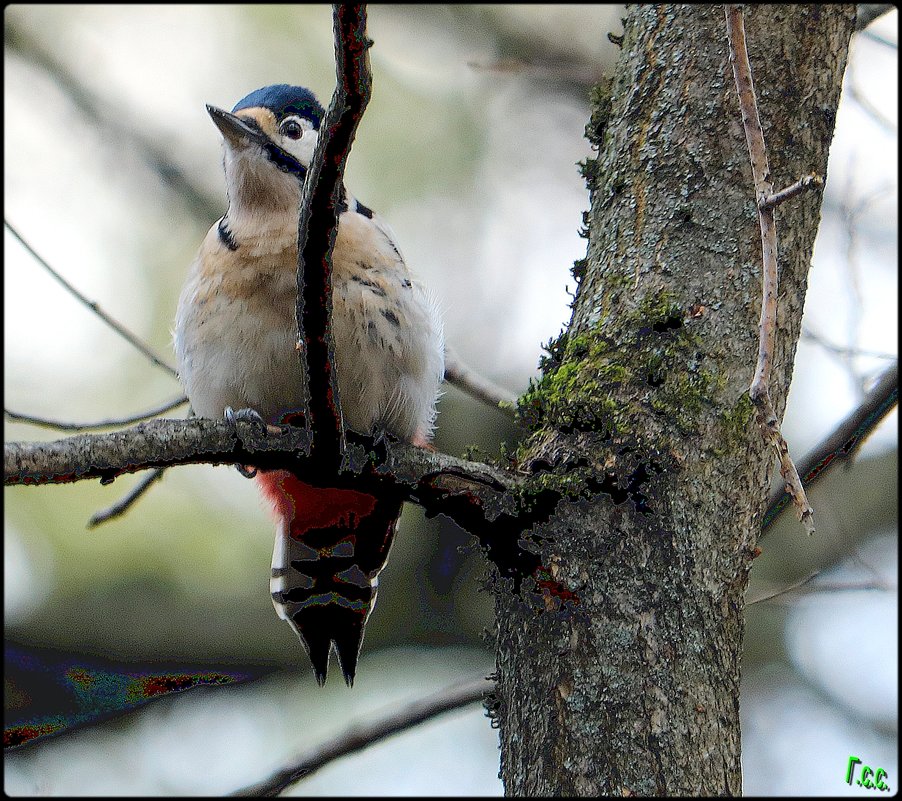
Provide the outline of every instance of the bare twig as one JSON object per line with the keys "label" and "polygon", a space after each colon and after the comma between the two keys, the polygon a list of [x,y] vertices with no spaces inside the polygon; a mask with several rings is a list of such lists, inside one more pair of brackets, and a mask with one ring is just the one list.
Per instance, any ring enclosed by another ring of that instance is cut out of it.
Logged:
{"label": "bare twig", "polygon": [[187,397],[181,396],[159,406],[131,416],[120,418],[114,418],[87,423],[69,423],[11,411],[4,408],[4,413],[10,420],[66,431],[81,431],[117,427],[156,417],[187,403]]}
{"label": "bare twig", "polygon": [[[803,457],[800,463],[800,471],[807,487],[839,463],[850,459],[884,417],[898,405],[898,364],[896,363],[882,374],[859,406],[844,419],[829,436]],[[790,497],[782,488],[771,495],[759,535],[759,541],[789,502]]]}
{"label": "bare twig", "polygon": [[457,354],[450,347],[446,347],[445,354],[445,380],[467,394],[500,411],[512,419],[517,419],[515,414],[517,400],[516,396],[488,379],[478,374],[460,360]]}
{"label": "bare twig", "polygon": [[156,365],[173,375],[176,375],[176,370],[162,359],[144,342],[120,323],[101,310],[97,303],[89,300],[71,285],[38,254],[8,221],[4,220],[4,224],[7,228],[20,243],[33,257],[54,278],[71,294],[115,331]]}
{"label": "bare twig", "polygon": [[759,349],[756,371],[749,390],[750,397],[756,408],[760,426],[778,454],[781,474],[796,506],[799,516],[809,535],[814,533],[813,512],[781,432],[769,393],[771,364],[774,352],[778,282],[777,259],[777,240],[773,208],[765,204],[774,192],[770,180],[764,139],[759,117],[746,45],[742,6],[726,4],[725,12],[732,65],[753,174],[762,244],[763,268],[763,293],[759,332]]}
{"label": "bare twig", "polygon": [[862,31],[875,20],[886,13],[890,12],[896,8],[895,4],[858,4],[855,25],[855,32]]}
{"label": "bare twig", "polygon": [[480,702],[493,688],[493,683],[483,677],[447,688],[436,694],[413,702],[399,710],[393,710],[366,724],[352,727],[333,739],[321,745],[302,757],[289,767],[279,771],[261,783],[239,790],[231,795],[237,796],[268,797],[276,796],[296,782],[308,776],[333,761],[347,755],[364,749],[395,734],[407,730],[442,714]]}
{"label": "bare twig", "polygon": [[804,177],[785,189],[770,195],[759,202],[759,208],[765,210],[772,209],[806,191],[819,190],[823,189],[823,179],[819,176],[815,174],[811,174]]}
{"label": "bare twig", "polygon": [[876,43],[893,50],[898,50],[898,43],[889,40],[869,30],[866,30],[861,32],[862,37],[868,40]]}
{"label": "bare twig", "polygon": [[87,527],[92,528],[123,515],[165,472],[165,468],[158,468],[145,475],[136,486],[119,500],[108,508],[97,512],[89,519]]}
{"label": "bare twig", "polygon": [[297,322],[302,344],[301,359],[306,358],[308,383],[308,415],[305,421],[312,438],[311,449],[324,464],[340,462],[345,440],[334,369],[334,350],[331,332],[332,297],[332,250],[335,242],[340,207],[345,199],[343,177],[346,161],[360,119],[369,100],[371,83],[368,49],[371,44],[366,35],[366,6],[334,4],[333,8],[337,85],[325,118],[321,123],[317,145],[307,175],[300,207],[299,230]]}
{"label": "bare twig", "polygon": [[872,103],[860,89],[855,79],[853,73],[847,76],[846,84],[847,90],[849,95],[876,124],[892,135],[897,135],[898,131],[897,123],[888,118],[879,108]]}

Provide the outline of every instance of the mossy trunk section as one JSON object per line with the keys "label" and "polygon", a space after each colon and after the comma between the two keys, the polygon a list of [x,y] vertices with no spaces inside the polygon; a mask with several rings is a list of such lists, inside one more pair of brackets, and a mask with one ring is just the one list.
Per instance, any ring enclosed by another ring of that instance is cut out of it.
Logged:
{"label": "mossy trunk section", "polygon": [[[610,86],[595,88],[589,135],[599,147],[599,158],[584,167],[592,192],[587,260],[576,263],[581,279],[568,332],[551,345],[542,380],[521,400],[521,410],[534,431],[520,454],[521,468],[533,474],[530,491],[555,488],[563,497],[547,526],[524,534],[539,542],[548,585],[567,589],[515,593],[498,581],[498,689],[493,710],[501,731],[503,778],[510,795],[740,794],[741,790],[739,700],[744,594],[774,459],[757,427],[747,390],[755,369],[761,290],[761,250],[751,173],[728,52],[723,6],[639,6],[628,9],[621,57]],[[748,42],[774,186],[781,189],[811,171],[825,175],[855,6],[745,6]],[[781,417],[792,371],[821,199],[811,192],[777,209],[781,281],[772,398]]]}

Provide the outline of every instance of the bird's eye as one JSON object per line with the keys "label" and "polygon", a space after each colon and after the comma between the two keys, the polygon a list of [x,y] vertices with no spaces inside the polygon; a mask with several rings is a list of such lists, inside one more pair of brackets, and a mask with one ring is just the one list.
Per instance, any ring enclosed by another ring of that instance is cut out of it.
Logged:
{"label": "bird's eye", "polygon": [[296,120],[290,119],[285,121],[284,121],[280,127],[280,131],[282,135],[294,140],[300,139],[303,134],[303,130],[300,124]]}

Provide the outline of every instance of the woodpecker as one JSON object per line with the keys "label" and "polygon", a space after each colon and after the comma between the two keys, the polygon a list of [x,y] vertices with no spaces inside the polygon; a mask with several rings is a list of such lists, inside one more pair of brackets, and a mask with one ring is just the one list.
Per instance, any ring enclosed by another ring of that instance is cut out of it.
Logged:
{"label": "woodpecker", "polygon": [[[324,110],[310,90],[282,84],[260,88],[239,101],[230,112],[208,105],[206,110],[221,133],[229,209],[210,229],[193,261],[178,303],[174,334],[179,376],[196,416],[234,419],[234,410],[277,424],[304,408],[304,382],[296,347],[296,287],[298,210],[304,182],[317,141]],[[366,435],[388,434],[425,447],[431,439],[444,367],[443,330],[435,301],[408,269],[387,223],[344,190],[332,260],[334,367],[345,427]],[[347,489],[314,488],[287,471],[260,471],[255,478],[273,507],[277,525],[270,586],[274,607],[296,632],[309,655],[318,683],[323,686],[333,645],[347,685],[353,684],[365,623],[375,603],[378,575],[385,565],[401,511],[401,502]]]}

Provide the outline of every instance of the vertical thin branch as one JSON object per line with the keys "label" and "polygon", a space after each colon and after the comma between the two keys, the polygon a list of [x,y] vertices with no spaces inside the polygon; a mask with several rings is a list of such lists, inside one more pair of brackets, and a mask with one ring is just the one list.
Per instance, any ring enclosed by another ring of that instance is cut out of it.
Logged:
{"label": "vertical thin branch", "polygon": [[749,389],[750,397],[756,408],[760,426],[777,452],[780,463],[780,469],[787,491],[792,497],[801,521],[810,535],[814,533],[813,514],[798,473],[789,454],[786,442],[782,435],[769,393],[770,376],[775,340],[778,281],[777,258],[777,240],[774,213],[773,190],[746,45],[742,6],[736,5],[725,5],[725,13],[730,55],[752,170],[761,235],[763,267],[763,294],[759,330],[759,347],[756,371]]}
{"label": "vertical thin branch", "polygon": [[344,437],[339,397],[334,372],[334,348],[331,330],[332,295],[332,253],[336,238],[340,208],[345,199],[343,176],[347,157],[360,119],[369,100],[371,87],[365,5],[333,5],[337,85],[319,132],[318,144],[306,179],[299,216],[298,298],[297,319],[302,338],[298,348],[306,355],[308,386],[308,426],[312,434],[312,452],[324,460],[334,460],[337,467],[344,449]]}

